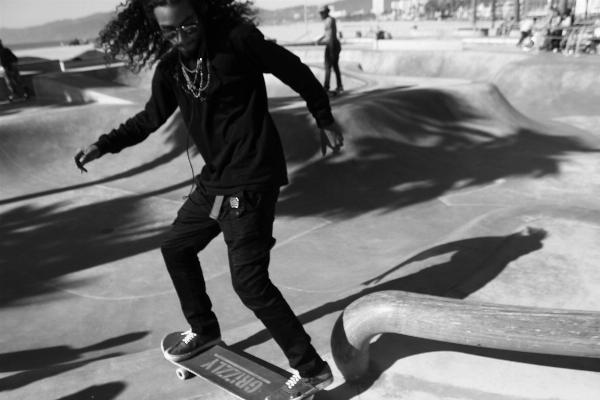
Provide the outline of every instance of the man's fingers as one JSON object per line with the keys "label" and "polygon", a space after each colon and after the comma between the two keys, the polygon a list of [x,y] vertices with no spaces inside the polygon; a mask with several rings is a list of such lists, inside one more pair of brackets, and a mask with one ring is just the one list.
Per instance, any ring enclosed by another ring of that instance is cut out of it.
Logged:
{"label": "man's fingers", "polygon": [[321,146],[322,156],[325,156],[327,151],[328,141],[328,140],[327,136],[323,130],[321,130],[321,135],[320,133],[321,139]]}
{"label": "man's fingers", "polygon": [[344,141],[343,136],[337,132],[334,132],[334,141],[335,145],[339,148],[343,147]]}
{"label": "man's fingers", "polygon": [[76,166],[80,171],[82,173],[88,171],[83,166],[86,162],[86,154],[84,150],[80,149],[76,154],[74,158],[74,159]]}

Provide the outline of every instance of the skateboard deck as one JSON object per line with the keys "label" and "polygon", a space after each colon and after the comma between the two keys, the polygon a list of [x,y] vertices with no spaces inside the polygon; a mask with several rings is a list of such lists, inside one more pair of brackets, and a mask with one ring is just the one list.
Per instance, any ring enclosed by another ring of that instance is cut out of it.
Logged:
{"label": "skateboard deck", "polygon": [[346,92],[331,91],[329,91],[327,92],[330,97],[334,97],[341,96]]}
{"label": "skateboard deck", "polygon": [[[223,342],[221,342],[215,346],[187,360],[177,362],[169,360],[178,367],[176,373],[180,379],[185,380],[195,375],[205,379],[240,399],[249,400],[262,400],[285,384],[292,374],[263,360],[242,351],[232,349]],[[163,340],[161,346],[163,352],[180,341],[183,337],[179,331],[168,335]],[[305,400],[311,400],[314,396],[310,396]]]}
{"label": "skateboard deck", "polygon": [[18,98],[14,98],[11,100],[8,99],[0,101],[0,105],[2,105],[14,103],[24,102],[29,100],[29,97],[16,97]]}

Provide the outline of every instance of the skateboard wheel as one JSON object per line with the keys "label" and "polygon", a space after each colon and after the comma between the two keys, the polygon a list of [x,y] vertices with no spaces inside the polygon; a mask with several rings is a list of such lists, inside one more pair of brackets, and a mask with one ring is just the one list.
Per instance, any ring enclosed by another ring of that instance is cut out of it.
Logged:
{"label": "skateboard wheel", "polygon": [[177,377],[181,380],[185,380],[189,378],[191,374],[190,373],[190,372],[183,368],[178,368],[176,371],[176,373]]}

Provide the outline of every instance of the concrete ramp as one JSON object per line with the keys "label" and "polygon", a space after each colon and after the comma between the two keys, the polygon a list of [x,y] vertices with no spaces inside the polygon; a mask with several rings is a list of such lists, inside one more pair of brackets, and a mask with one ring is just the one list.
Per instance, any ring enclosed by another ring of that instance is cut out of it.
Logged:
{"label": "concrete ramp", "polygon": [[[489,82],[470,83],[462,77],[422,78],[369,73],[356,69],[345,69],[349,92],[331,100],[335,116],[344,130],[346,141],[341,155],[321,157],[318,132],[300,97],[284,92],[270,100],[271,112],[281,133],[289,168],[290,184],[282,190],[275,227],[277,242],[272,254],[271,276],[301,319],[319,352],[331,361],[329,342],[334,322],[345,307],[363,295],[383,290],[397,290],[463,299],[539,307],[600,310],[597,242],[600,238],[598,211],[599,143],[595,133],[584,128],[587,116],[577,115],[581,125],[537,119],[514,108],[508,95]],[[143,144],[89,163],[89,174],[79,175],[71,160],[76,151],[142,108],[143,86],[135,97],[122,83],[109,87],[113,96],[127,98],[132,104],[36,104],[0,111],[0,321],[0,392],[4,399],[52,398],[155,399],[227,398],[219,390],[199,380],[180,382],[157,349],[164,334],[186,327],[158,248],[191,185],[192,169],[198,173],[203,162],[189,145],[178,114]],[[598,366],[586,360],[491,351],[383,334],[372,346],[373,370],[371,382],[345,383],[337,373],[335,385],[315,398],[336,400],[393,398],[436,399],[594,399],[598,392]],[[201,255],[204,274],[227,343],[286,368],[286,361],[266,331],[236,297],[231,287],[224,244],[219,236]],[[281,84],[269,79],[270,91]]]}

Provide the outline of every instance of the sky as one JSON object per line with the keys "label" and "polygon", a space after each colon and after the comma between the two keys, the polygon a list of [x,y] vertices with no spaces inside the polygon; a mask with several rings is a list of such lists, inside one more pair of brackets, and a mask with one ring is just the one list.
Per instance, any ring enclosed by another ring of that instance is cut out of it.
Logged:
{"label": "sky", "polygon": [[[86,16],[97,13],[114,11],[117,5],[125,0],[0,0],[0,28],[21,28],[39,25],[59,20],[80,18]],[[327,3],[327,0],[254,0],[255,6],[271,10],[306,4],[309,5],[318,5]]]}

